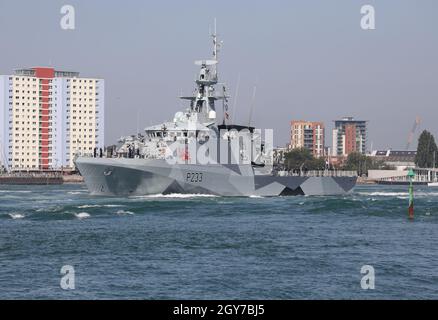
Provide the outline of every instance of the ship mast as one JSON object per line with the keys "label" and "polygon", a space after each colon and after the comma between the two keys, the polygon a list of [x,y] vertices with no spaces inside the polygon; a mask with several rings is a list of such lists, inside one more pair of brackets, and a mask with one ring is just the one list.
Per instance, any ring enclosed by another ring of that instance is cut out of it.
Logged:
{"label": "ship mast", "polygon": [[182,99],[190,100],[190,112],[197,114],[200,116],[199,120],[203,122],[216,122],[216,115],[215,100],[225,100],[229,97],[227,97],[224,89],[222,95],[216,94],[215,87],[218,83],[218,62],[219,64],[218,55],[220,50],[221,44],[218,40],[216,29],[216,20],[215,18],[214,27],[214,31],[211,35],[213,42],[213,51],[211,60],[201,60],[195,61],[195,64],[201,67],[197,78],[195,82],[196,84],[196,89],[193,96],[185,97],[179,97]]}
{"label": "ship mast", "polygon": [[216,17],[214,20],[214,31],[212,35],[211,35],[213,39],[213,61],[216,61],[216,64],[214,69],[216,80],[218,77],[218,70],[217,65],[219,61],[218,56],[219,51],[220,47],[220,44],[218,44],[217,34],[217,30]]}
{"label": "ship mast", "polygon": [[[213,61],[216,61],[216,64],[214,66],[214,76],[217,80],[218,78],[218,69],[219,59],[218,55],[220,48],[221,44],[218,40],[217,33],[217,28],[216,17],[214,20],[214,31],[211,35],[213,39]],[[222,100],[223,124],[224,126],[229,116],[228,113],[228,98],[226,94],[226,86],[222,84],[222,96],[218,98]]]}

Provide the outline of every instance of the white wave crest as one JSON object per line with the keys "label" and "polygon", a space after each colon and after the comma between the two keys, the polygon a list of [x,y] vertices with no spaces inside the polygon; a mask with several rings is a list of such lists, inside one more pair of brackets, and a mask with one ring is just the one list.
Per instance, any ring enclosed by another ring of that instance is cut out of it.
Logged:
{"label": "white wave crest", "polygon": [[91,217],[89,216],[91,215],[85,212],[79,212],[81,213],[77,213],[73,214],[79,219],[83,219]]}
{"label": "white wave crest", "polygon": [[[408,197],[410,193],[406,192],[358,192],[359,195],[367,196],[371,196],[390,197]],[[415,196],[428,196],[426,197],[433,196],[438,196],[438,192],[428,192],[418,191],[416,192],[414,191]]]}
{"label": "white wave crest", "polygon": [[130,198],[138,198],[142,199],[143,198],[147,199],[150,198],[199,198],[197,197],[205,198],[218,197],[217,195],[205,194],[185,194],[173,193],[171,194],[158,194],[139,196],[133,196]]}
{"label": "white wave crest", "polygon": [[30,193],[33,191],[23,190],[0,190],[0,193]]}
{"label": "white wave crest", "polygon": [[406,192],[373,192],[369,193],[365,192],[360,192],[357,194],[368,196],[386,196],[390,197],[405,196],[409,194]]}
{"label": "white wave crest", "polygon": [[82,206],[77,206],[78,210],[79,209],[94,208],[101,207],[101,205],[80,205]]}
{"label": "white wave crest", "polygon": [[81,191],[83,192],[77,191],[71,191],[67,193],[73,195],[86,194],[86,192]]}
{"label": "white wave crest", "polygon": [[130,211],[120,210],[119,209],[116,213],[119,215],[134,215],[134,213]]}
{"label": "white wave crest", "polygon": [[61,211],[63,207],[61,206],[56,206],[54,207],[45,207],[39,208],[34,211],[38,212],[56,212]]}
{"label": "white wave crest", "polygon": [[22,214],[18,213],[10,213],[9,216],[13,219],[22,219],[26,217]]}
{"label": "white wave crest", "polygon": [[115,207],[123,207],[123,205],[110,204],[104,205],[99,205],[95,204],[97,205],[83,205],[76,207],[79,209],[95,208],[104,207],[112,208]]}

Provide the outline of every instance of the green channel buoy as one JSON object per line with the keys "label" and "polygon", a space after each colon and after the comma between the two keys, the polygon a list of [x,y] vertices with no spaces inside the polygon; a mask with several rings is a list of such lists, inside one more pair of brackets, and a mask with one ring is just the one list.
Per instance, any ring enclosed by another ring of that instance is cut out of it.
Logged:
{"label": "green channel buoy", "polygon": [[407,177],[408,176],[410,182],[409,187],[409,200],[408,217],[409,219],[413,219],[414,217],[414,199],[413,180],[414,176],[415,178],[415,174],[411,167],[409,170]]}

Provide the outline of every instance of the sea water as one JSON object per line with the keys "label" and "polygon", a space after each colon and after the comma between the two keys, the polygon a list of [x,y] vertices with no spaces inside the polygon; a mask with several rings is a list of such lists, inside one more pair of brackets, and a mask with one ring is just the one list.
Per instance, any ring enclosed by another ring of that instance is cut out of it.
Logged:
{"label": "sea water", "polygon": [[[91,197],[83,184],[57,186],[0,186],[0,299],[287,299],[383,299],[438,298],[438,189],[415,187],[415,220],[408,221],[408,195],[406,186],[357,186],[351,193],[342,196],[250,197],[233,198],[202,195],[159,195],[125,198]],[[63,266],[71,266],[74,270],[74,289],[62,288]],[[362,267],[367,265],[373,268],[373,288],[364,289]]]}

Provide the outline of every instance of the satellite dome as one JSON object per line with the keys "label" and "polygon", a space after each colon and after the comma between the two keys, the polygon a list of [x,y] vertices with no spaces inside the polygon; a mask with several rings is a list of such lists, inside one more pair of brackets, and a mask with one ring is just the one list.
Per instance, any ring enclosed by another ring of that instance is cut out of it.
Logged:
{"label": "satellite dome", "polygon": [[174,117],[174,118],[173,122],[175,123],[179,122],[183,122],[185,117],[184,118],[184,113],[182,112],[177,112]]}

